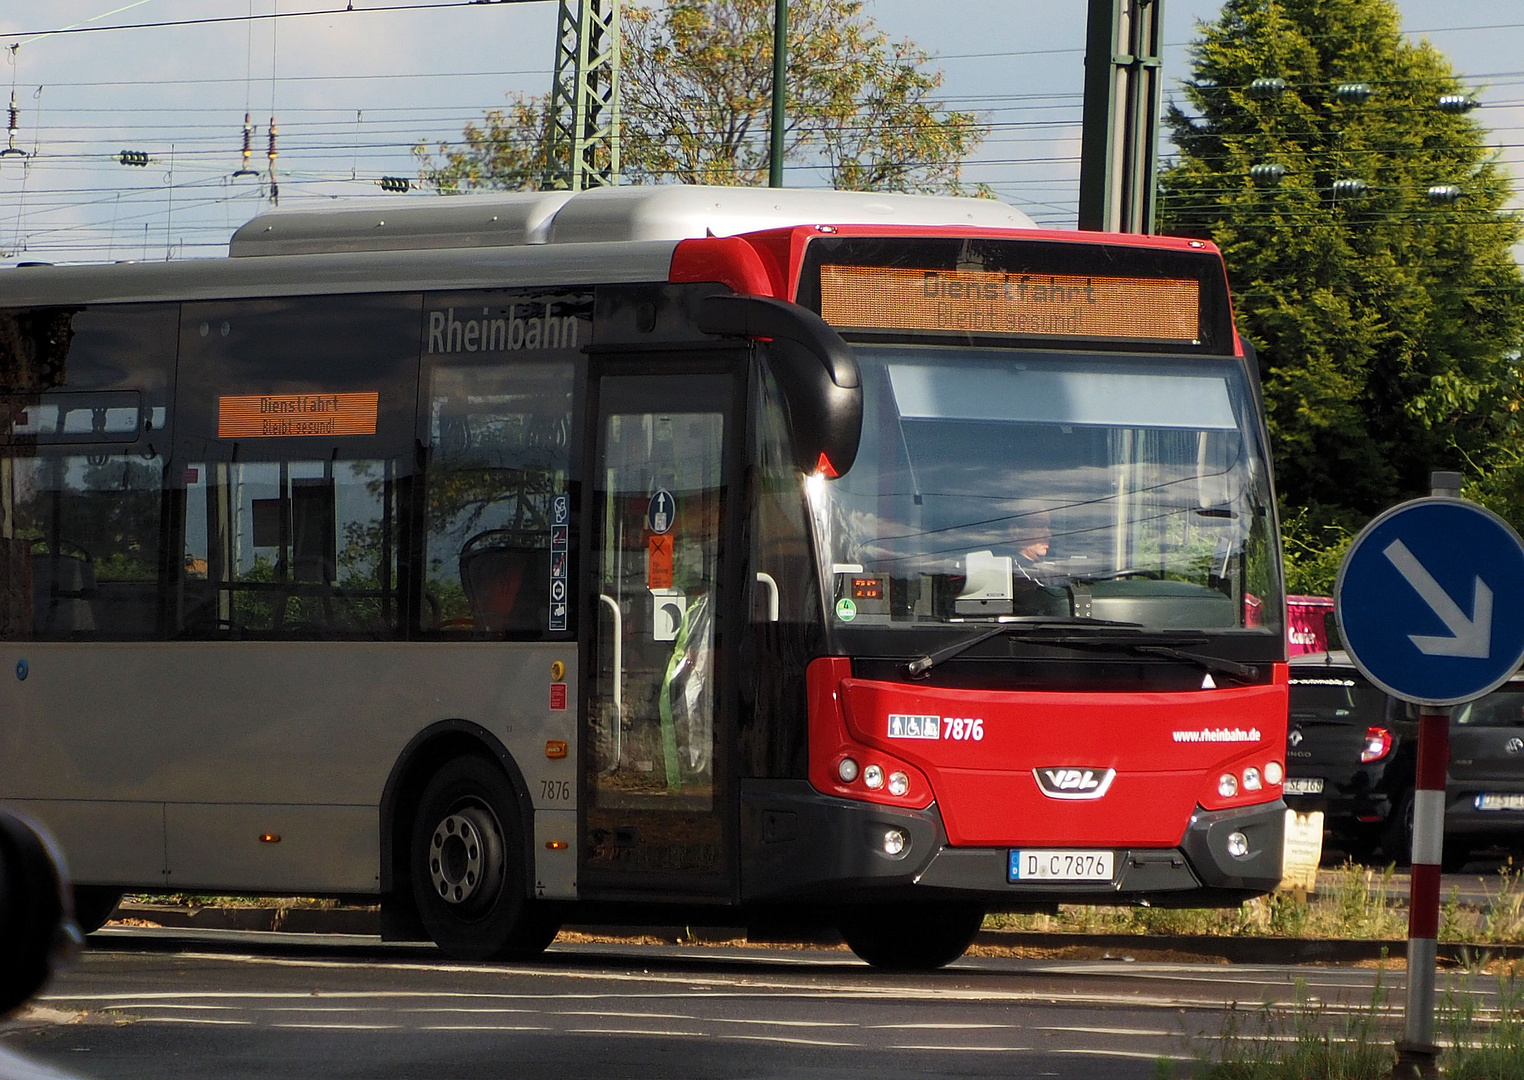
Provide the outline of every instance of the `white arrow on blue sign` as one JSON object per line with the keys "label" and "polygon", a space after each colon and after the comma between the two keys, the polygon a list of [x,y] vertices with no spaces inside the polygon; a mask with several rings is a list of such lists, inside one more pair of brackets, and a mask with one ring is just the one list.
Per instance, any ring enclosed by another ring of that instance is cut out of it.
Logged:
{"label": "white arrow on blue sign", "polygon": [[1415,500],[1390,509],[1371,522],[1352,543],[1340,568],[1335,593],[1340,635],[1354,663],[1374,684],[1400,699],[1431,706],[1450,706],[1481,697],[1505,682],[1524,661],[1524,543],[1507,523],[1483,507],[1459,499],[1438,497]]}

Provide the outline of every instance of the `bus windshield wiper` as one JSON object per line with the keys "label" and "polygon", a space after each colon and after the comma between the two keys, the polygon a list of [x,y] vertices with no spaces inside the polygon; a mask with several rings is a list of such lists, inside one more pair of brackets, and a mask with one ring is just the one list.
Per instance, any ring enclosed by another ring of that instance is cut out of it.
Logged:
{"label": "bus windshield wiper", "polygon": [[[1211,674],[1231,677],[1244,682],[1252,682],[1259,677],[1259,668],[1227,659],[1191,651],[1179,646],[1203,644],[1209,639],[1197,632],[1168,633],[1169,642],[1134,639],[1144,630],[1142,624],[1079,618],[1035,617],[1003,622],[968,638],[909,662],[906,670],[912,678],[923,679],[932,668],[992,638],[1014,630],[1060,630],[1085,628],[1085,633],[1035,633],[1024,636],[1033,643],[1067,648],[1116,650],[1177,660],[1194,665]],[[1108,635],[1105,630],[1121,630],[1122,634]]]}
{"label": "bus windshield wiper", "polygon": [[[1068,629],[1080,627],[1129,630],[1142,628],[1142,624],[1085,617],[1017,616],[1002,621],[969,637],[907,663],[907,672],[912,678],[921,679],[934,667],[992,638],[1018,630],[1057,628]],[[1043,638],[1044,642],[1063,639]]]}

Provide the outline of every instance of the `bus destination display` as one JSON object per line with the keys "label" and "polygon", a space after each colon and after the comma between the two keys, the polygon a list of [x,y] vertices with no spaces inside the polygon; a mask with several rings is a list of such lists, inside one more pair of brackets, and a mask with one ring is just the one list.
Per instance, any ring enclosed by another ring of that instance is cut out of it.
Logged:
{"label": "bus destination display", "polygon": [[221,396],[218,400],[218,438],[251,438],[372,435],[376,433],[379,398],[378,392],[363,392],[314,394],[280,394]]}
{"label": "bus destination display", "polygon": [[1031,336],[1104,338],[1197,343],[1200,337],[1200,282],[1187,279],[1046,274],[827,265],[820,267],[821,315],[831,325],[867,329],[916,329],[970,333],[1018,334]]}

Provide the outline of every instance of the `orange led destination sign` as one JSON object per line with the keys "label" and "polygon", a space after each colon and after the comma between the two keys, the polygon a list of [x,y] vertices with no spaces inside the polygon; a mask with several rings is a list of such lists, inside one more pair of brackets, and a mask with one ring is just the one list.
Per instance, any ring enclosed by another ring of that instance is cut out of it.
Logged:
{"label": "orange led destination sign", "polygon": [[219,397],[218,438],[306,437],[375,435],[378,412],[378,391],[322,394],[280,394]]}
{"label": "orange led destination sign", "polygon": [[1064,337],[1137,339],[1195,342],[1199,340],[1200,283],[1194,280],[1139,277],[1116,277],[825,265],[821,267],[821,316],[834,326],[881,329],[910,329]]}

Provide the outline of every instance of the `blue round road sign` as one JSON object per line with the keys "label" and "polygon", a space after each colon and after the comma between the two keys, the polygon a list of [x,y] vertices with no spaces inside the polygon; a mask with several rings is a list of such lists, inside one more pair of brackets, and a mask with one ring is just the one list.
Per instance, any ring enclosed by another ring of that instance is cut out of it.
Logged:
{"label": "blue round road sign", "polygon": [[1448,706],[1479,698],[1504,683],[1524,661],[1524,543],[1507,523],[1481,506],[1455,498],[1425,498],[1402,504],[1375,518],[1352,543],[1340,568],[1335,593],[1340,635],[1355,664],[1373,683],[1398,698],[1425,705]]}

